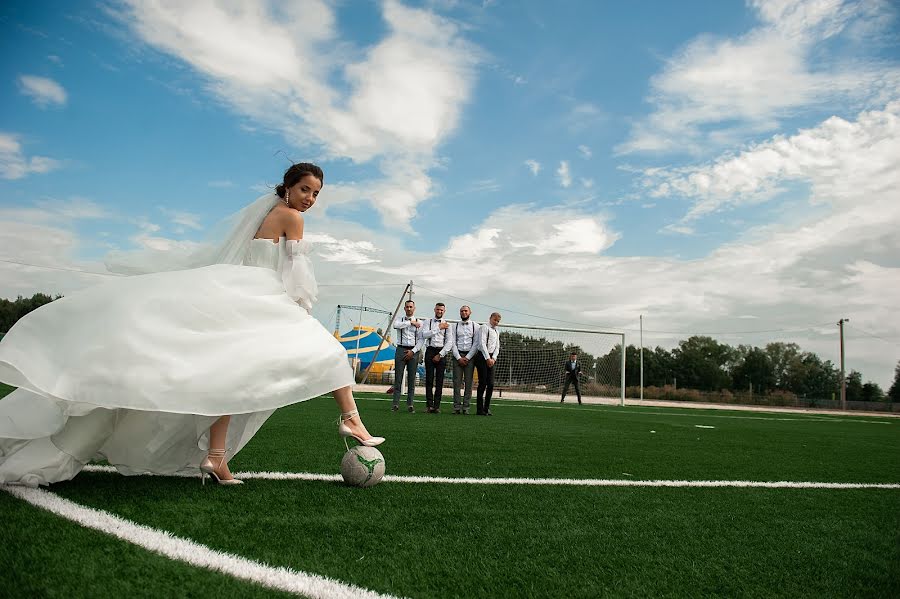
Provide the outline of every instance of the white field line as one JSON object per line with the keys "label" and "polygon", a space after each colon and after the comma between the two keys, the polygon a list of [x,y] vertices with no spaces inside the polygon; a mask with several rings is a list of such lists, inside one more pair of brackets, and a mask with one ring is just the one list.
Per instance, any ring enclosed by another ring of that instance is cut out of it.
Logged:
{"label": "white field line", "polygon": [[[631,415],[655,415],[700,418],[741,419],[771,421],[835,422],[846,422],[868,424],[880,424],[887,425],[894,424],[893,422],[868,419],[878,417],[876,416],[869,417],[863,416],[856,418],[824,417],[817,415],[811,415],[807,417],[779,417],[743,416],[708,414],[685,413],[636,410],[627,412]],[[504,400],[499,404],[492,404],[492,407],[509,407],[556,410],[571,409],[558,406],[536,405],[525,403],[509,403],[517,400]],[[581,412],[621,413],[621,407],[608,406],[600,409],[596,406],[586,407],[582,406],[576,409]],[[390,402],[391,399],[381,398],[359,397],[359,401],[367,401]],[[417,404],[425,401],[416,399]],[[642,406],[625,406],[639,408]]]}
{"label": "white field line", "polygon": [[170,533],[132,522],[104,511],[83,506],[41,489],[10,485],[0,485],[0,489],[35,506],[77,523],[84,527],[102,532],[173,560],[208,569],[277,590],[323,599],[346,598],[360,598],[371,599],[391,597],[321,576],[281,567],[273,567],[234,555],[214,550],[195,542],[174,536]]}
{"label": "white field line", "polygon": [[[715,487],[825,489],[900,489],[900,483],[843,483],[792,481],[690,480],[645,480],[542,478],[485,478],[463,477],[458,478],[444,477],[385,475],[382,482],[429,484],[502,485],[563,486],[612,487]],[[263,480],[340,482],[343,478],[338,474],[324,474],[300,472],[234,472],[235,477],[244,480],[259,479]],[[90,472],[117,472],[112,466],[87,465],[84,470]]]}

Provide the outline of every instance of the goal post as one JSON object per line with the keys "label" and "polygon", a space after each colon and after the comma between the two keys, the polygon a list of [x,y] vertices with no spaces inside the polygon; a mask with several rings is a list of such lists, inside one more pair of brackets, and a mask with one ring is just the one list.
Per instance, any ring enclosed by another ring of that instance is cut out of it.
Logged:
{"label": "goal post", "polygon": [[[582,396],[618,399],[620,405],[624,405],[625,391],[625,333],[597,330],[500,323],[500,353],[494,374],[495,394],[506,393],[508,397],[525,396],[529,397],[548,396],[555,399],[560,398],[565,382],[564,365],[573,351],[578,354],[578,362],[581,366],[580,385]],[[575,386],[570,386],[566,397],[575,398]]]}

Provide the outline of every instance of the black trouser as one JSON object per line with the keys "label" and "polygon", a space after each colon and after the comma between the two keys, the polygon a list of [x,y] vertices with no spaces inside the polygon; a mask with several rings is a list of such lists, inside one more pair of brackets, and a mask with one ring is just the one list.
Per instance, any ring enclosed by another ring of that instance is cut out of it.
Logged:
{"label": "black trouser", "polygon": [[569,388],[570,383],[574,383],[575,392],[576,392],[579,404],[583,403],[582,402],[579,383],[577,375],[571,375],[567,374],[565,384],[562,393],[561,401],[564,400]]}
{"label": "black trouser", "polygon": [[446,361],[446,357],[442,357],[436,364],[432,359],[439,354],[442,348],[428,346],[426,350],[424,359],[425,365],[426,389],[426,403],[428,408],[439,409],[441,401],[445,373]]}
{"label": "black trouser", "polygon": [[486,414],[489,410],[493,390],[494,368],[487,365],[487,361],[479,350],[473,358],[476,370],[478,374],[477,401],[477,414]]}

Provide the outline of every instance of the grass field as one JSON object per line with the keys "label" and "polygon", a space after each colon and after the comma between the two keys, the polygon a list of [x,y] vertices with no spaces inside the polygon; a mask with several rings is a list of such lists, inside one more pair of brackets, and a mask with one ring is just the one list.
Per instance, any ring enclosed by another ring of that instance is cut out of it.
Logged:
{"label": "grass field", "polygon": [[[52,494],[261,563],[322,575],[381,593],[408,597],[785,596],[900,596],[900,489],[573,486],[560,485],[409,483],[386,480],[372,489],[354,489],[335,482],[254,479],[237,488],[201,487],[197,478],[124,477],[108,473],[82,473],[72,481],[51,486]],[[497,400],[492,418],[425,414],[390,413],[386,395],[360,397],[360,409],[370,430],[389,439],[382,448],[389,475],[644,480],[714,480],[900,483],[900,419],[872,417],[578,405]],[[20,596],[279,596],[278,592],[166,558],[73,523],[0,492],[5,542],[0,545],[0,590]],[[236,471],[337,473],[343,447],[335,432],[336,409],[331,398],[321,398],[279,410],[230,466]]]}

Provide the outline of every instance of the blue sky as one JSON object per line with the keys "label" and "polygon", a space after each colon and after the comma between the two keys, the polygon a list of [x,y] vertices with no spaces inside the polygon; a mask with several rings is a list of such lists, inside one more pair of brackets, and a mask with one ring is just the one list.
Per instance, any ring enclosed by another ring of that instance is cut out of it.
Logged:
{"label": "blue sky", "polygon": [[[277,183],[288,159],[317,161],[326,171],[326,185],[306,224],[309,237],[318,243],[318,274],[324,290],[315,314],[325,321],[337,303],[358,303],[360,293],[391,307],[401,281],[507,311],[506,322],[552,322],[533,315],[635,334],[640,313],[645,317],[646,344],[668,346],[693,333],[712,333],[731,345],[785,340],[837,361],[836,320],[848,316],[848,367],[887,387],[900,354],[900,235],[900,43],[896,3],[873,0],[682,2],[503,2],[361,0],[346,2],[83,2],[7,2],[0,6],[0,234],[4,260],[69,269],[55,270],[0,262],[3,297],[42,291],[68,293],[103,279],[71,270],[102,270],[102,257],[109,249],[169,245],[201,239],[206,228]],[[422,291],[420,305],[442,295]]]}

